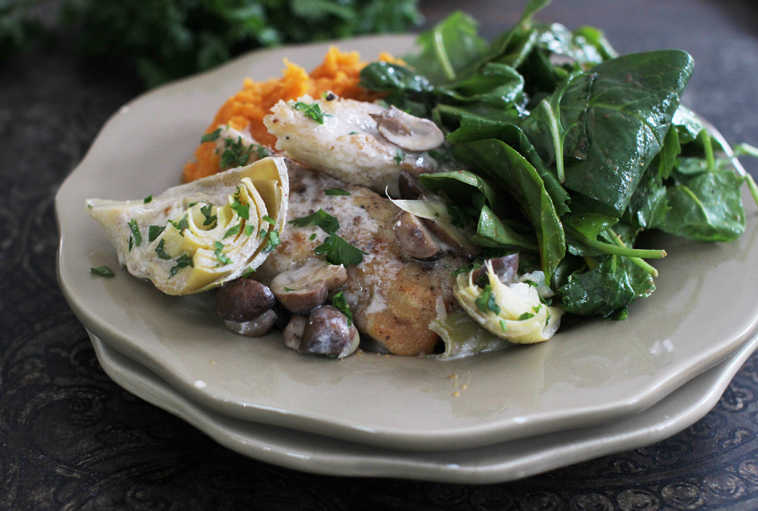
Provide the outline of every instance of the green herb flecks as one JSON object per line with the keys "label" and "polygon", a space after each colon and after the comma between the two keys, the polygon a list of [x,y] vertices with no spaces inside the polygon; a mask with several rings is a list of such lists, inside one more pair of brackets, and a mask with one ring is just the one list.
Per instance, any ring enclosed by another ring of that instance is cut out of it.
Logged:
{"label": "green herb flecks", "polygon": [[170,277],[174,276],[182,269],[186,267],[193,267],[193,262],[192,258],[189,254],[185,253],[178,257],[175,261],[175,265],[170,269],[169,273]]}
{"label": "green herb flecks", "polygon": [[344,296],[343,291],[340,291],[333,296],[331,301],[332,305],[343,313],[347,317],[347,321],[348,327],[352,325],[353,318],[352,313],[348,304]]}
{"label": "green herb flecks", "polygon": [[262,217],[262,219],[263,221],[268,223],[271,225],[275,225],[275,220],[271,217],[267,215],[266,215]]}
{"label": "green herb flecks", "polygon": [[159,258],[166,260],[172,259],[171,258],[171,256],[167,253],[165,251],[165,240],[162,239],[157,246],[156,245],[155,251]]}
{"label": "green herb flecks", "polygon": [[226,265],[231,264],[232,260],[225,254],[223,253],[224,245],[218,241],[214,241],[214,254],[218,262],[218,266],[222,266]]}
{"label": "green herb flecks", "polygon": [[332,216],[322,209],[319,210],[310,215],[291,220],[289,223],[299,227],[310,225],[316,225],[329,234],[334,234],[339,228],[339,223],[336,217]]}
{"label": "green herb flecks", "polygon": [[90,267],[90,273],[97,276],[107,278],[113,278],[115,275],[113,271],[106,265],[94,267]]}
{"label": "green herb flecks", "polygon": [[244,205],[239,202],[236,198],[230,206],[242,219],[249,220],[249,205]]}
{"label": "green herb flecks", "polygon": [[149,195],[143,199],[143,203],[146,204],[150,203],[151,202],[153,198],[152,195]]}
{"label": "green herb flecks", "polygon": [[404,152],[398,149],[395,154],[394,158],[393,158],[396,165],[400,165],[404,159],[406,157],[405,156]]}
{"label": "green herb flecks", "polygon": [[349,196],[350,192],[347,191],[339,188],[333,188],[329,189],[326,189],[324,193],[328,196]]}
{"label": "green herb flecks", "polygon": [[244,230],[244,234],[249,237],[250,236],[251,236],[254,230],[254,226],[253,225],[248,223],[245,227]]}
{"label": "green herb flecks", "polygon": [[204,134],[201,138],[201,143],[211,142],[217,140],[219,137],[222,130],[222,128],[220,127],[208,133]]}
{"label": "green herb flecks", "polygon": [[534,314],[529,312],[524,312],[526,313],[521,314],[518,319],[521,320],[526,320],[530,319],[534,317]]}
{"label": "green herb flecks", "polygon": [[255,269],[251,267],[247,267],[242,273],[241,276],[242,278],[246,278],[253,274],[255,271]]}
{"label": "green herb flecks", "polygon": [[[131,231],[134,244],[134,246],[140,246],[142,241],[142,237],[139,228],[135,219],[131,219],[128,223],[128,225]],[[130,248],[131,251],[131,245]]]}
{"label": "green herb flecks", "polygon": [[241,223],[240,223],[228,229],[227,230],[224,234],[222,238],[223,239],[225,239],[231,236],[237,235],[240,232],[241,228]]}
{"label": "green herb flecks", "polygon": [[274,230],[270,230],[266,235],[267,241],[264,247],[264,252],[270,252],[274,250],[281,243],[278,231]]}
{"label": "green herb flecks", "polygon": [[237,137],[236,141],[231,138],[225,138],[223,151],[221,152],[220,169],[224,170],[243,166],[248,164],[250,160],[250,156],[254,146],[243,143],[241,137]]}
{"label": "green herb flecks", "polygon": [[152,242],[159,237],[161,233],[165,230],[165,226],[151,225],[150,225],[148,229],[148,238],[149,242]]}
{"label": "green herb flecks", "polygon": [[341,264],[347,266],[352,265],[356,265],[362,262],[363,258],[364,252],[352,245],[336,234],[330,234],[322,243],[314,249],[314,253],[318,255],[324,255],[326,259],[329,263],[337,265]]}
{"label": "green herb flecks", "polygon": [[501,309],[497,303],[491,287],[488,283],[484,288],[482,292],[475,301],[477,308],[481,311],[486,313],[489,312],[493,312],[495,314],[500,314]]}
{"label": "green herb flecks", "polygon": [[181,236],[184,236],[183,231],[189,227],[188,218],[186,214],[178,221],[168,220],[169,223],[179,232]]}
{"label": "green herb flecks", "polygon": [[300,111],[307,117],[313,120],[319,124],[324,124],[324,117],[328,115],[321,111],[319,103],[312,103],[310,104],[298,101],[293,106],[296,110]]}
{"label": "green herb flecks", "polygon": [[217,220],[217,216],[212,214],[212,204],[207,204],[199,208],[204,217],[203,226],[212,226]]}

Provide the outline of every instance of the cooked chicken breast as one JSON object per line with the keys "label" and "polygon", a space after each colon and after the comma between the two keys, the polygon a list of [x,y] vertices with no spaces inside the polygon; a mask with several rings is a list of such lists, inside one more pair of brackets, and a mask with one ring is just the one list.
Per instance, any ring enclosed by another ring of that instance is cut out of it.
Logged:
{"label": "cooked chicken breast", "polygon": [[[392,353],[402,355],[414,355],[432,352],[439,337],[428,329],[428,324],[436,315],[435,308],[439,298],[451,310],[456,302],[452,290],[454,282],[453,271],[464,263],[463,259],[445,255],[433,262],[419,262],[404,256],[393,232],[393,225],[400,212],[389,200],[362,186],[346,185],[336,179],[289,164],[290,186],[289,220],[309,215],[321,208],[338,219],[340,226],[337,234],[366,253],[360,265],[347,267],[348,280],[342,289],[353,314],[354,320],[360,332],[379,342]],[[289,224],[281,237],[281,245],[268,258],[256,273],[256,279],[269,283],[277,274],[298,268],[315,258],[314,249],[324,241],[327,235],[320,227],[310,225],[302,227]],[[325,189],[342,188],[351,194],[346,196],[325,195]]]}
{"label": "cooked chicken breast", "polygon": [[[422,123],[428,128],[431,122],[402,113],[396,109],[388,109],[378,104],[339,98],[333,95],[315,101],[311,96],[304,96],[295,101],[276,103],[263,121],[269,132],[277,137],[276,149],[308,167],[326,173],[347,183],[364,186],[382,194],[388,186],[391,192],[396,192],[399,172],[404,169],[417,173],[434,171],[438,164],[425,152],[411,151],[393,143],[379,132],[390,133],[385,129],[379,130],[381,119],[386,117],[389,129],[397,127],[397,119],[390,114],[396,113],[413,122]],[[410,127],[405,134],[406,139],[425,142]],[[442,141],[441,131],[435,140],[438,146]]]}

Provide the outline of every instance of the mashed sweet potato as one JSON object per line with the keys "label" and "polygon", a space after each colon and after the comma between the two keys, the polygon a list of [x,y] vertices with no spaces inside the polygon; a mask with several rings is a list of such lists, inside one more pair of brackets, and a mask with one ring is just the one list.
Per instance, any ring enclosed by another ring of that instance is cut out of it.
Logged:
{"label": "mashed sweet potato", "polygon": [[[270,108],[279,100],[293,100],[306,94],[317,97],[329,90],[342,97],[367,101],[375,100],[378,96],[359,86],[359,72],[367,64],[361,61],[358,52],[341,53],[336,47],[331,47],[325,56],[323,62],[309,74],[302,68],[286,60],[282,77],[261,82],[245,79],[242,90],[227,100],[217,113],[213,121],[205,132],[211,132],[221,125],[228,124],[237,130],[249,129],[252,136],[258,143],[273,148],[276,138],[268,132],[262,122],[262,118],[269,113]],[[214,142],[200,144],[195,153],[195,161],[187,162],[183,171],[183,180],[188,182],[219,172],[219,159]],[[397,61],[387,54],[381,54],[380,60]]]}

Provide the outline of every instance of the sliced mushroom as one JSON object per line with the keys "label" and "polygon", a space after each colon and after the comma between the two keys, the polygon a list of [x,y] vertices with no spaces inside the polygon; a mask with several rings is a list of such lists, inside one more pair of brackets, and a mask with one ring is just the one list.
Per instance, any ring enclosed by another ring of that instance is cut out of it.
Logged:
{"label": "sliced mushroom", "polygon": [[399,174],[398,179],[398,186],[401,198],[411,200],[419,198],[422,194],[423,190],[418,182],[418,178],[406,170],[402,170]]}
{"label": "sliced mushroom", "polygon": [[303,314],[307,313],[312,309],[326,302],[330,290],[337,288],[347,281],[347,273],[345,267],[341,265],[331,265],[319,260],[314,259],[297,269],[284,272],[274,277],[271,283],[271,288],[274,294],[283,306],[291,312]]}
{"label": "sliced mushroom", "polygon": [[333,306],[327,305],[314,309],[309,316],[302,335],[302,340],[299,347],[300,352],[339,358],[343,358],[353,353],[360,343],[360,334],[353,324],[348,325],[348,318]]}
{"label": "sliced mushroom", "polygon": [[391,105],[391,107],[380,114],[370,114],[376,122],[379,133],[392,143],[399,147],[408,151],[419,152],[431,150],[441,145],[444,141],[444,135],[433,121],[413,116]]}
{"label": "sliced mushroom", "polygon": [[299,351],[304,331],[307,321],[306,317],[293,314],[283,332],[283,338],[285,346],[294,350]]}
{"label": "sliced mushroom", "polygon": [[225,326],[230,330],[241,335],[252,337],[261,337],[267,334],[272,328],[276,322],[278,316],[272,308],[257,317],[249,321],[239,322],[228,320],[224,321]]}
{"label": "sliced mushroom", "polygon": [[[493,269],[499,280],[504,284],[509,284],[515,281],[518,277],[519,253],[515,253],[497,258],[489,259]],[[472,275],[472,280],[477,283],[481,277],[486,277],[486,269],[484,265],[477,269],[476,269]]]}
{"label": "sliced mushroom", "polygon": [[430,232],[423,224],[419,218],[408,212],[403,211],[398,215],[397,219],[393,225],[393,230],[395,237],[402,252],[409,257],[420,259],[430,259],[440,254],[441,250],[439,244]]}
{"label": "sliced mushroom", "polygon": [[244,322],[252,320],[260,316],[275,305],[276,299],[270,288],[255,280],[242,278],[225,285],[216,293],[216,312],[222,319],[234,322]]}

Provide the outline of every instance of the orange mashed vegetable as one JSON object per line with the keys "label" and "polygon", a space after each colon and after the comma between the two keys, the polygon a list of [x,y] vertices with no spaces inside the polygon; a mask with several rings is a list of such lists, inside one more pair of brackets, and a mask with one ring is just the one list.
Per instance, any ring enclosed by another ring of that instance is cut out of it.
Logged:
{"label": "orange mashed vegetable", "polygon": [[[359,86],[360,71],[367,64],[361,61],[358,52],[341,53],[336,47],[331,47],[325,56],[323,62],[308,74],[303,68],[284,59],[285,68],[282,77],[261,82],[245,79],[242,90],[227,100],[217,113],[213,121],[207,129],[206,133],[212,132],[219,126],[227,124],[238,130],[249,129],[251,135],[260,144],[273,148],[276,138],[267,131],[262,121],[263,117],[269,113],[272,106],[280,100],[293,100],[307,94],[315,98],[330,90],[341,97],[365,101],[371,101],[381,96]],[[183,180],[188,182],[219,172],[220,155],[216,153],[216,142],[201,143],[195,152],[195,161],[187,162],[183,171]],[[402,62],[383,52],[378,59],[391,62]]]}

